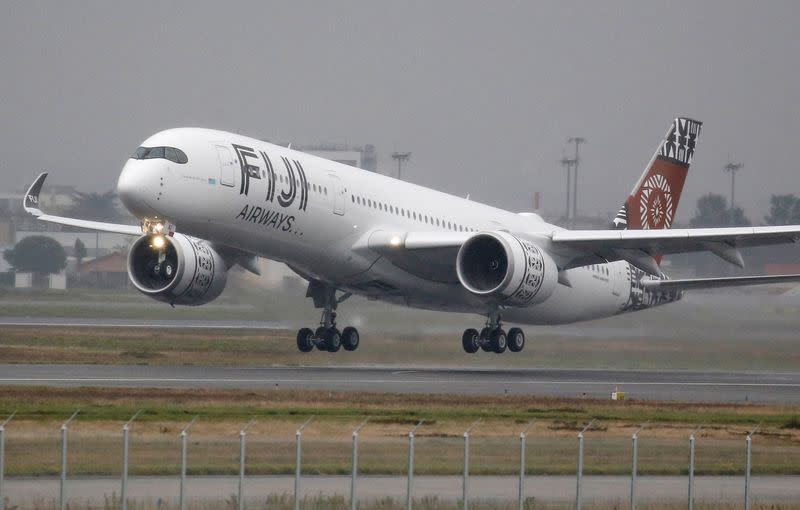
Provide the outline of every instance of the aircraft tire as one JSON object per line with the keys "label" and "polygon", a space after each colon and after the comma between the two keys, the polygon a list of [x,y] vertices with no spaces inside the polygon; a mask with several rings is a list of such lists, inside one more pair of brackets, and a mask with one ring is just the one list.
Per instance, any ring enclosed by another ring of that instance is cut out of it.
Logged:
{"label": "aircraft tire", "polygon": [[326,330],[324,338],[325,340],[325,346],[328,351],[334,353],[339,351],[342,345],[342,339],[341,334],[337,328],[333,327]]}
{"label": "aircraft tire", "polygon": [[491,328],[485,327],[480,331],[479,342],[480,348],[485,352],[492,352],[491,341]]}
{"label": "aircraft tire", "polygon": [[314,347],[313,336],[314,338],[314,332],[309,328],[303,328],[298,331],[297,336],[297,346],[299,351],[306,353],[312,351]]}
{"label": "aircraft tire", "polygon": [[500,354],[506,351],[507,347],[507,336],[504,330],[498,327],[491,332],[490,340],[491,348],[495,353]]}
{"label": "aircraft tire", "polygon": [[346,351],[354,351],[358,348],[360,341],[360,336],[358,330],[354,327],[348,327],[350,326],[344,328],[341,335],[341,341],[342,345]]}
{"label": "aircraft tire", "polygon": [[525,343],[525,336],[523,331],[519,328],[514,327],[510,329],[507,335],[507,339],[508,349],[513,352],[519,352],[523,350]]}
{"label": "aircraft tire", "polygon": [[462,346],[465,352],[471,354],[475,353],[479,350],[480,346],[480,336],[477,330],[473,328],[464,330],[462,337]]}

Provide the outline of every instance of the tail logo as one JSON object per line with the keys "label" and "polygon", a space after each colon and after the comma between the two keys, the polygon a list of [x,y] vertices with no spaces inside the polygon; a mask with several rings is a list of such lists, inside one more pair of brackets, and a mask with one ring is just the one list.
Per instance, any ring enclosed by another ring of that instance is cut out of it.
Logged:
{"label": "tail logo", "polygon": [[641,221],[642,220],[642,229],[662,229],[669,228],[672,222],[675,210],[672,191],[666,178],[660,174],[652,174],[645,182],[641,190],[639,204]]}

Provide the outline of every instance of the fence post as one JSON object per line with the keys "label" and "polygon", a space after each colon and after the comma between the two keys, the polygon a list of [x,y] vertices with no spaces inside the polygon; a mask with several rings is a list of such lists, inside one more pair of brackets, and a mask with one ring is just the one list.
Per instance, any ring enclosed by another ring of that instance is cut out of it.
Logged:
{"label": "fence post", "polygon": [[406,510],[412,510],[413,477],[414,475],[414,444],[415,432],[423,425],[424,421],[420,421],[408,434],[409,441],[408,458],[408,472],[407,481],[406,504]]}
{"label": "fence post", "polygon": [[14,410],[0,425],[0,510],[5,510],[5,497],[4,486],[5,464],[5,427],[12,419],[16,413]]}
{"label": "fence post", "polygon": [[294,486],[294,509],[299,510],[300,506],[300,494],[301,462],[301,441],[303,430],[310,424],[314,417],[312,416],[301,425],[296,432],[296,466]]}
{"label": "fence post", "polygon": [[240,439],[240,458],[239,475],[238,498],[238,506],[239,510],[244,510],[245,506],[244,501],[245,466],[246,450],[246,430],[253,424],[255,420],[251,419],[240,431],[239,435]]}
{"label": "fence post", "polygon": [[67,462],[67,452],[68,424],[76,417],[80,410],[76,410],[68,420],[63,423],[60,430],[61,432],[61,440],[62,444],[61,457],[60,491],[59,492],[59,506],[61,510],[66,510],[66,490],[65,483],[66,485]]}
{"label": "fence post", "polygon": [[745,477],[744,506],[745,510],[750,510],[751,505],[750,502],[751,498],[750,497],[751,469],[752,437],[760,428],[761,424],[758,424],[753,430],[749,432],[746,438],[746,456]]}
{"label": "fence post", "polygon": [[358,473],[358,441],[360,430],[366,425],[370,418],[366,418],[352,433],[352,468],[351,479],[350,496],[351,510],[356,510],[357,504],[356,486]]}
{"label": "fence post", "polygon": [[463,458],[464,462],[463,469],[462,490],[463,510],[468,510],[468,495],[469,473],[469,449],[470,445],[469,440],[471,431],[480,423],[481,419],[477,419],[463,434],[464,442],[464,456]]}
{"label": "fence post", "polygon": [[142,412],[139,410],[131,417],[129,421],[125,423],[122,429],[123,435],[123,460],[121,482],[120,504],[122,510],[127,510],[127,488],[128,478],[129,456],[129,429],[132,423],[138,416]]}
{"label": "fence post", "polygon": [[578,457],[576,479],[576,510],[581,510],[582,500],[582,486],[583,464],[584,442],[584,433],[595,423],[596,419],[593,419],[589,424],[584,427],[582,431],[578,435],[579,446],[578,453]]}
{"label": "fence post", "polygon": [[519,510],[523,510],[524,507],[525,493],[526,459],[525,460],[526,439],[527,433],[533,424],[532,420],[520,434],[520,466],[518,496]]}
{"label": "fence post", "polygon": [[637,465],[638,463],[638,435],[640,431],[642,431],[647,424],[644,424],[632,434],[632,470],[631,475],[630,498],[630,509],[635,510],[636,504],[637,479],[638,473]]}
{"label": "fence post", "polygon": [[180,510],[185,510],[185,494],[186,482],[187,460],[187,441],[188,431],[198,418],[196,415],[187,426],[180,432],[181,446],[181,471],[180,482],[179,505]]}
{"label": "fence post", "polygon": [[689,446],[690,450],[689,461],[688,486],[688,510],[693,510],[693,502],[694,496],[693,491],[694,481],[695,459],[695,436],[693,432],[689,439]]}

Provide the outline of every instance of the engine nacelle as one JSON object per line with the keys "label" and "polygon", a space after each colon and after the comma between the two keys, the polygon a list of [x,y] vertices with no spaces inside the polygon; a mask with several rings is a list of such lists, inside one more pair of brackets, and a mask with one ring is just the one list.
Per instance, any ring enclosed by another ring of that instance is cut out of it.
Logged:
{"label": "engine nacelle", "polygon": [[128,254],[128,274],[131,281],[138,290],[154,299],[172,304],[189,305],[199,305],[207,303],[218,297],[224,289],[227,281],[227,267],[221,256],[205,241],[179,234],[173,236],[157,235],[145,235],[134,242]]}
{"label": "engine nacelle", "polygon": [[467,290],[476,295],[495,299],[499,304],[522,307],[543,302],[552,294],[557,284],[558,276],[557,266],[549,255],[533,243],[506,232],[493,231],[478,233],[468,239],[459,250],[456,263],[457,275],[461,283]]}

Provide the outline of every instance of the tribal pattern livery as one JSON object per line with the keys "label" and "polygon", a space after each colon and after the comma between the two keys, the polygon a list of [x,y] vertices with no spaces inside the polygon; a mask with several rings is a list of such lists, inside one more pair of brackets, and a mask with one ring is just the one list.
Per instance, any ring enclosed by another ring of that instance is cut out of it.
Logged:
{"label": "tribal pattern livery", "polygon": [[679,200],[700,133],[701,123],[687,118],[676,118],[673,122],[645,172],[641,177],[611,224],[614,229],[649,230],[670,228],[678,206]]}
{"label": "tribal pattern livery", "polygon": [[[211,287],[215,276],[215,266],[213,253],[207,243],[199,239],[187,236],[187,240],[190,242],[195,260],[195,270],[191,282],[185,291],[180,295],[178,299],[193,302],[202,301],[205,296]],[[187,257],[192,255],[187,253]]]}
{"label": "tribal pattern livery", "polygon": [[517,290],[508,298],[507,303],[516,306],[526,306],[530,305],[542,287],[545,275],[545,268],[544,257],[540,249],[534,244],[523,239],[517,238],[525,257],[525,263],[524,274]]}
{"label": "tribal pattern livery", "polygon": [[691,163],[701,127],[701,123],[690,119],[680,118],[676,118],[659,152],[660,156],[667,158],[688,166]]}
{"label": "tribal pattern livery", "polygon": [[666,291],[647,288],[642,284],[642,281],[649,280],[667,279],[666,275],[662,273],[660,276],[650,275],[626,262],[626,269],[627,277],[630,282],[630,288],[628,299],[620,308],[618,313],[622,313],[641,310],[680,300],[682,296],[681,292],[677,290]]}

